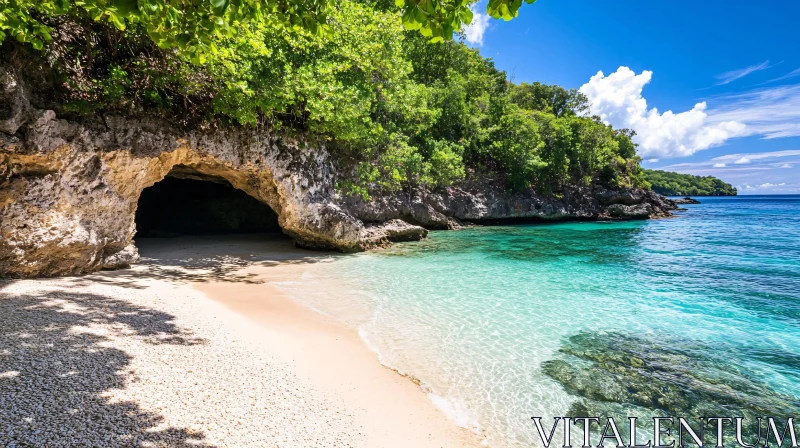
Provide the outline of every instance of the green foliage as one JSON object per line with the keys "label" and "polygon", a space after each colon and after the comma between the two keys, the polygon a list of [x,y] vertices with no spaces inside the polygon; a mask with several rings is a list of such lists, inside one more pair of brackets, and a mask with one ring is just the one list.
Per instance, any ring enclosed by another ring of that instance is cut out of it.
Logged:
{"label": "green foliage", "polygon": [[427,184],[439,186],[447,186],[461,180],[465,177],[465,167],[463,161],[463,148],[458,144],[444,140],[431,141],[432,147],[429,158],[430,162],[430,167]]}
{"label": "green foliage", "polygon": [[19,42],[30,43],[36,50],[41,50],[45,42],[51,40],[50,28],[38,21],[31,13],[33,12],[43,15],[56,15],[65,13],[71,6],[69,0],[57,0],[53,1],[43,0],[0,0],[0,43],[9,35],[15,37]]}
{"label": "green foliage", "polygon": [[399,125],[410,127],[426,127],[431,119],[431,111],[426,110],[428,91],[410,80],[411,65],[402,57],[403,30],[394,14],[374,11],[356,2],[342,2],[331,16],[331,36],[316,37],[298,33],[286,33],[267,26],[244,28],[236,38],[225,41],[217,56],[209,65],[208,70],[213,78],[222,80],[226,86],[214,98],[214,109],[242,124],[253,124],[263,118],[275,127],[282,120],[302,129],[335,137],[339,143],[379,145]]}
{"label": "green foliage", "polygon": [[545,143],[541,138],[539,124],[531,113],[512,105],[506,113],[502,115],[492,130],[491,156],[497,161],[499,167],[508,174],[508,184],[513,188],[519,190],[534,184],[541,184],[544,169],[550,164],[542,159],[542,155]]}
{"label": "green foliage", "polygon": [[[454,33],[462,30],[464,26],[469,25],[473,17],[473,13],[469,6],[471,2],[467,0],[395,0],[395,6],[401,9],[403,26],[408,30],[418,30],[424,36],[434,43],[452,39]],[[487,14],[496,19],[503,19],[507,21],[518,16],[518,10],[522,4],[522,0],[489,0],[487,7]],[[525,3],[532,4],[537,0],[525,0]]]}
{"label": "green foliage", "polygon": [[[220,40],[235,38],[242,28],[250,25],[284,31],[302,31],[312,36],[322,36],[330,34],[329,13],[341,5],[324,0],[194,0],[188,1],[166,0],[0,0],[0,43],[9,35],[24,43],[30,43],[35,49],[41,49],[46,41],[52,40],[51,29],[41,18],[50,18],[64,14],[86,14],[94,20],[106,22],[123,31],[132,24],[139,25],[159,48],[176,48],[195,63],[202,64],[218,55]],[[433,43],[448,40],[472,21],[473,13],[469,6],[469,0],[395,0],[395,7],[400,9],[403,26],[409,30],[417,30]],[[522,0],[490,0],[486,8],[490,16],[507,20],[517,16]],[[525,0],[527,4],[536,0]]]}
{"label": "green foliage", "polygon": [[77,14],[86,14],[94,20],[106,22],[123,31],[132,23],[142,27],[155,44],[162,48],[177,48],[196,63],[204,63],[208,56],[217,54],[219,39],[235,37],[240,28],[248,23],[267,25],[277,29],[305,30],[316,35],[327,32],[327,15],[329,7],[327,0],[196,0],[190,1],[155,0],[0,0],[0,42],[9,34],[21,42],[31,42],[34,48],[42,48],[43,42],[51,40],[52,29],[39,19],[68,13]]}
{"label": "green foliage", "polygon": [[558,117],[569,115],[582,115],[589,111],[589,102],[587,97],[575,89],[567,90],[562,87],[555,85],[547,85],[536,82],[532,84],[524,83],[517,85],[511,85],[510,94],[511,101],[524,109],[535,111],[541,111],[550,113]]}
{"label": "green foliage", "polygon": [[[489,0],[487,7],[487,11],[490,16],[496,19],[502,19],[507,21],[518,16],[518,11],[522,3],[522,0]],[[525,3],[530,4],[534,3],[537,0],[525,0]]]}
{"label": "green foliage", "polygon": [[737,190],[732,186],[713,176],[697,176],[657,170],[643,170],[645,179],[651,184],[653,190],[661,194],[668,196],[733,196],[737,195]]}
{"label": "green foliage", "polygon": [[[587,114],[588,101],[580,92],[537,83],[515,85],[479,52],[453,40],[431,45],[430,39],[439,35],[425,28],[436,22],[436,3],[413,3],[429,14],[413,23],[422,33],[404,31],[410,20],[378,4],[342,0],[326,11],[324,33],[311,33],[303,26],[287,28],[269,17],[237,22],[234,33],[220,33],[207,45],[213,49],[203,65],[197,65],[197,54],[155,39],[145,19],[128,20],[125,30],[119,30],[113,20],[98,22],[85,1],[57,17],[41,15],[53,41],[43,45],[45,59],[55,72],[52,93],[58,103],[51,108],[86,115],[106,112],[162,115],[183,123],[204,126],[255,126],[296,133],[325,142],[345,174],[336,187],[342,192],[367,198],[378,191],[411,190],[421,186],[433,189],[450,186],[471,175],[502,182],[511,190],[533,189],[558,196],[568,186],[646,187],[630,131],[613,129]],[[196,0],[189,6],[168,6],[176,8],[203,8],[203,0]],[[241,8],[247,1],[231,2],[226,8]],[[518,2],[507,4],[509,14],[520,6]],[[145,0],[138,0],[136,8],[145,8]],[[410,8],[412,3],[399,4],[395,7]]]}

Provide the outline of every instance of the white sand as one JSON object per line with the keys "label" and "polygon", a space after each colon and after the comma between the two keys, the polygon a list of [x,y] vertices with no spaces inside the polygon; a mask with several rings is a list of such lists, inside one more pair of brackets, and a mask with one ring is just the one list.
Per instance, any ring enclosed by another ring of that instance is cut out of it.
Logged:
{"label": "white sand", "polygon": [[297,275],[306,262],[325,261],[325,254],[294,250],[288,241],[245,238],[141,240],[142,255],[151,259],[133,269],[72,278],[14,281],[0,285],[0,446],[148,446],[313,447],[317,446],[380,447],[479,447],[479,437],[455,425],[436,409],[417,385],[382,366],[353,331],[284,297],[264,280]]}

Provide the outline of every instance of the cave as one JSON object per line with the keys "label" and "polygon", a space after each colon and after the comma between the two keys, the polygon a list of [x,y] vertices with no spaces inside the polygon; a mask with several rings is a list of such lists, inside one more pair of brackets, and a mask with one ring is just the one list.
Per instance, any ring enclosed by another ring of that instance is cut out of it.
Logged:
{"label": "cave", "polygon": [[181,167],[176,167],[167,177],[142,191],[139,199],[135,217],[137,238],[160,238],[190,235],[201,235],[281,233],[281,228],[278,223],[278,215],[270,207],[240,190],[235,188],[226,179],[195,174]]}

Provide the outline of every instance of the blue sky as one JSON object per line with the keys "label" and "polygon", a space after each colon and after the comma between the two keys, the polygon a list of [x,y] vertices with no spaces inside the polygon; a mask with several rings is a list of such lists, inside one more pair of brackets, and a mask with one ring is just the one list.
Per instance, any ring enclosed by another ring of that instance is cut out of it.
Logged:
{"label": "blue sky", "polygon": [[[712,174],[738,187],[741,193],[800,193],[800,1],[678,0],[657,2],[628,0],[597,1],[583,0],[538,0],[534,5],[523,5],[517,18],[509,22],[493,20],[478,13],[467,33],[469,43],[490,58],[516,82],[542,82],[580,89],[592,99],[593,111],[615,126],[636,129],[645,167],[702,175]],[[476,11],[486,11],[484,2],[475,6]]]}

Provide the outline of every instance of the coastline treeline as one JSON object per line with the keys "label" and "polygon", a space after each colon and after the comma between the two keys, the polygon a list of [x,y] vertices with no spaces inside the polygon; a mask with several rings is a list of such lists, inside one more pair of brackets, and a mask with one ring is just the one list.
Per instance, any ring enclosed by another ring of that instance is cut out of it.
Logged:
{"label": "coastline treeline", "polygon": [[[111,3],[97,0],[79,8],[69,1],[49,9],[36,2],[19,2],[20,11],[0,26],[8,34],[2,48],[2,59],[15,63],[34,85],[36,105],[72,119],[110,115],[159,117],[183,126],[210,129],[227,126],[249,126],[290,134],[312,144],[324,142],[347,175],[336,186],[344,193],[368,197],[372,192],[445,187],[466,178],[495,179],[514,191],[529,188],[556,194],[567,186],[647,187],[630,131],[615,129],[588,115],[588,100],[579,92],[554,85],[514,83],[488,59],[458,40],[446,39],[459,29],[440,24],[429,11],[413,12],[402,2],[344,0],[324,7],[324,14],[295,19],[291,11],[275,15],[247,9],[260,2],[218,0],[176,3],[159,0],[117,1],[121,7],[108,9]],[[297,1],[307,6],[306,16],[319,4]],[[164,7],[164,17],[153,11]],[[274,2],[279,6],[294,0]]]}
{"label": "coastline treeline", "polygon": [[658,193],[667,196],[733,196],[737,195],[737,191],[735,187],[713,176],[697,176],[664,171],[644,169],[644,176],[646,180],[650,185],[652,189]]}

